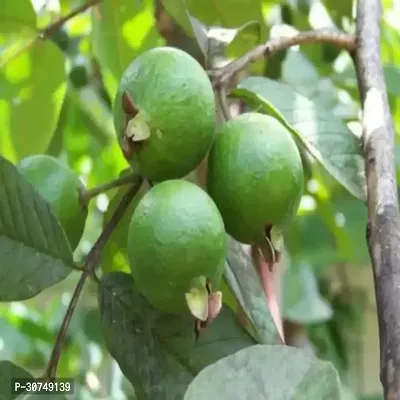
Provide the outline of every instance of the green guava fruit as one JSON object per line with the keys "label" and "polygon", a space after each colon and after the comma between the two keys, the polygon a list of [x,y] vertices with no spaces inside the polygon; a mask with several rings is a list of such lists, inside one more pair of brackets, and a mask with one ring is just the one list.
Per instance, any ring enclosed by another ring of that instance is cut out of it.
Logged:
{"label": "green guava fruit", "polygon": [[87,216],[87,205],[81,200],[81,195],[85,190],[84,185],[71,169],[61,163],[56,159],[47,155],[32,155],[21,160],[17,167],[22,174],[37,190],[41,195],[51,206],[55,214],[58,218],[69,240],[72,250],[76,248],[82,236]]}
{"label": "green guava fruit", "polygon": [[223,218],[227,232],[238,241],[248,244],[260,244],[274,227],[279,233],[290,223],[296,214],[304,188],[304,177],[302,163],[299,151],[289,131],[273,117],[249,111],[225,123],[220,129],[209,155],[207,177],[207,190],[219,209]]}
{"label": "green guava fruit", "polygon": [[182,180],[168,180],[154,186],[138,203],[131,220],[128,233],[128,255],[132,275],[138,290],[156,308],[167,313],[179,313],[191,308],[188,299],[191,293],[201,293],[208,281],[210,291],[217,289],[224,269],[227,248],[226,235],[222,218],[215,204],[206,192],[195,184]]}
{"label": "green guava fruit", "polygon": [[216,115],[214,94],[207,74],[198,62],[188,54],[178,49],[170,47],[158,47],[144,52],[128,66],[121,79],[114,105],[114,123],[120,145],[126,157],[133,167],[149,179],[158,182],[164,180],[184,177],[196,167],[205,156],[211,146],[215,136]]}

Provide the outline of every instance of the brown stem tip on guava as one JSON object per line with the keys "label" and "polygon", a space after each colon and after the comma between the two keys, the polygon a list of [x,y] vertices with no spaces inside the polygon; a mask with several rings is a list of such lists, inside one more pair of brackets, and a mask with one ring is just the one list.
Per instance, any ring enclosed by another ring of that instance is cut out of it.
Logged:
{"label": "brown stem tip on guava", "polygon": [[[138,113],[139,111],[135,103],[130,95],[126,91],[122,94],[121,103],[122,109],[125,114],[125,117],[124,132],[128,126],[130,120],[134,118]],[[134,153],[135,147],[131,140],[125,135],[124,135],[122,140],[121,147],[124,157],[129,161]]]}
{"label": "brown stem tip on guava", "polygon": [[123,136],[121,144],[121,149],[123,154],[126,159],[126,160],[130,160],[132,157],[135,150],[135,145],[128,137],[124,136]]}
{"label": "brown stem tip on guava", "polygon": [[127,117],[130,119],[136,116],[139,111],[131,96],[126,92],[124,92],[122,96],[122,108]]}
{"label": "brown stem tip on guava", "polygon": [[207,301],[207,319],[203,320],[196,318],[195,321],[195,329],[194,327],[196,341],[199,339],[201,331],[207,328],[211,323],[219,314],[222,308],[222,292],[218,291],[209,294]]}
{"label": "brown stem tip on guava", "polygon": [[126,159],[130,160],[136,148],[135,142],[140,142],[149,138],[150,134],[150,128],[147,122],[147,118],[144,112],[140,112],[132,97],[125,91],[122,95],[121,103],[123,111],[125,115],[124,133],[121,145],[122,151]]}

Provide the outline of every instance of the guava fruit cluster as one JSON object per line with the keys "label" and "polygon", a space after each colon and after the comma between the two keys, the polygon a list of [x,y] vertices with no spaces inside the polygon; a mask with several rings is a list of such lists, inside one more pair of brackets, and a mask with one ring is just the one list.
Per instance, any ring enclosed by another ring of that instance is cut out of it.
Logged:
{"label": "guava fruit cluster", "polygon": [[43,198],[49,203],[63,228],[70,243],[72,250],[76,248],[82,236],[84,229],[88,211],[86,203],[82,200],[85,187],[77,175],[67,166],[63,164],[57,159],[48,155],[38,154],[23,158],[17,165],[19,171],[36,189]]}
{"label": "guava fruit cluster", "polygon": [[[227,233],[240,242],[259,245],[269,236],[272,228],[282,231],[295,217],[303,191],[304,180],[302,162],[296,143],[287,128],[273,117],[254,112],[245,113],[225,123],[217,129],[213,90],[206,72],[192,57],[180,50],[166,46],[146,51],[129,65],[122,77],[114,105],[114,122],[121,148],[132,167],[154,185],[141,199],[133,213],[128,231],[127,250],[132,275],[137,288],[156,309],[171,313],[179,313],[189,309],[194,316],[203,321],[218,313],[218,306],[213,311],[209,305],[214,302],[224,268],[227,249]],[[184,179],[208,154],[207,190]]]}

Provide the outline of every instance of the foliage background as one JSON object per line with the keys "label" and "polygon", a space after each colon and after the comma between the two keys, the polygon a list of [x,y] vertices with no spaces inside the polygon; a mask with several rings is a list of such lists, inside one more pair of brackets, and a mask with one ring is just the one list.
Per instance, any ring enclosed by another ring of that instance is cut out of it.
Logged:
{"label": "foliage background", "polygon": [[[29,154],[46,153],[59,158],[73,169],[89,188],[117,177],[127,166],[115,139],[111,109],[120,75],[135,56],[152,47],[167,44],[183,48],[204,64],[203,51],[207,45],[198,34],[195,41],[190,19],[182,10],[178,1],[128,0],[104,0],[101,5],[78,15],[49,33],[50,40],[41,41],[39,31],[85,2],[77,0],[44,1],[2,0],[0,18],[0,154],[15,163]],[[361,202],[347,193],[315,163],[309,163],[307,191],[303,198],[297,219],[286,237],[288,271],[284,278],[282,296],[286,329],[292,344],[313,348],[319,356],[332,361],[341,373],[343,379],[361,399],[379,398],[380,385],[368,383],[364,378],[378,375],[378,357],[368,357],[371,348],[378,349],[374,329],[371,337],[364,337],[376,323],[370,268],[365,239],[366,209]],[[348,32],[354,31],[352,2],[297,0],[283,2],[271,0],[237,1],[234,8],[227,0],[208,0],[203,2],[187,1],[191,15],[208,25],[224,26],[225,30],[212,29],[208,32],[225,51],[227,58],[236,58],[271,35],[278,35],[291,27],[302,30],[336,26]],[[355,75],[350,58],[345,53],[328,46],[314,45],[286,50],[267,63],[262,60],[252,66],[251,72],[284,82],[309,99],[332,110],[357,134],[360,129],[358,122],[359,106]],[[69,330],[67,346],[62,356],[59,372],[61,376],[77,376],[80,385],[76,399],[134,399],[134,392],[105,347],[97,303],[97,289],[89,281]],[[67,279],[30,300],[0,304],[0,359],[10,359],[39,375],[49,358],[56,333],[79,275],[73,272]],[[396,132],[400,123],[400,52],[400,8],[396,3],[385,0],[382,27],[382,58]],[[91,205],[84,235],[75,254],[75,258],[82,261],[96,239],[113,204],[114,191],[99,196]],[[117,231],[105,249],[102,258],[102,270],[127,269],[126,261],[120,249],[120,236]],[[400,171],[400,148],[397,144],[398,175]]]}

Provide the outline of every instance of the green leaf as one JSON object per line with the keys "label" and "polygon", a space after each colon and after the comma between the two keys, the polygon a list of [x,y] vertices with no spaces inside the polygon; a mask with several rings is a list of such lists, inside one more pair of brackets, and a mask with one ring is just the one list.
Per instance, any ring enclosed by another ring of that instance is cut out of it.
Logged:
{"label": "green leaf", "polygon": [[367,395],[363,395],[358,398],[358,400],[384,400],[384,398],[383,394],[369,394]]}
{"label": "green leaf", "polygon": [[32,376],[29,372],[22,368],[11,362],[6,360],[7,361],[0,361],[0,392],[3,399],[11,400],[20,397],[16,394],[11,394],[11,380],[13,379],[28,378],[32,378]]}
{"label": "green leaf", "polygon": [[218,26],[214,26],[208,27],[188,13],[188,17],[195,37],[199,47],[203,53],[207,61],[211,58],[221,57],[225,54],[228,57],[238,57],[242,55],[247,51],[259,44],[261,35],[260,24],[255,21],[247,23],[238,28],[222,28]]}
{"label": "green leaf", "polygon": [[359,141],[340,118],[335,117],[331,112],[296,92],[288,85],[262,77],[249,77],[241,82],[233,92],[234,97],[242,98],[258,110],[267,113],[271,113],[281,121],[303,144],[307,149],[325,168],[334,178],[354,196],[361,199],[365,200],[365,188],[364,165]]}
{"label": "green leaf", "polygon": [[102,317],[102,326],[106,344],[111,354],[117,361],[123,373],[134,386],[137,399],[166,400],[182,398],[190,382],[199,371],[207,365],[239,350],[254,344],[254,340],[241,327],[230,310],[225,307],[209,327],[201,332],[199,340],[195,342],[193,318],[188,314],[180,315],[163,314],[154,309],[136,290],[131,275],[119,272],[103,274],[99,287],[99,300]]}
{"label": "green leaf", "polygon": [[161,0],[161,2],[168,14],[173,17],[176,22],[183,28],[186,34],[190,36],[194,36],[193,28],[192,24],[190,20],[190,14],[187,9],[185,2],[185,0]]}
{"label": "green leaf", "polygon": [[236,58],[241,56],[256,46],[261,43],[261,37],[262,37],[260,24],[254,21],[245,24],[236,30],[235,35],[233,39],[228,45],[226,49],[226,53],[227,57],[232,58]]}
{"label": "green leaf", "polygon": [[241,244],[228,236],[228,249],[227,266],[225,269],[225,278],[247,316],[252,323],[255,331],[258,342],[265,344],[276,344],[281,343],[280,336],[268,307],[267,299],[258,274],[253,265],[251,258],[244,250]]}
{"label": "green leaf", "polygon": [[203,400],[262,399],[281,400],[342,399],[342,389],[337,371],[336,371],[330,362],[321,361],[301,350],[287,346],[256,345],[229,356],[202,370],[190,385],[183,400]]}
{"label": "green leaf", "polygon": [[197,0],[166,0],[162,0],[163,5],[169,14],[185,29],[186,33],[191,34],[190,23],[187,17],[185,3],[190,14],[208,26],[219,26],[227,28],[236,28],[245,24],[251,21],[257,21],[264,25],[260,0],[205,0],[201,2]]}
{"label": "green leaf", "polygon": [[67,238],[59,222],[47,202],[43,199],[32,185],[28,183],[11,163],[0,156],[0,301],[13,301],[27,299],[33,297],[45,289],[66,278],[72,270],[70,267],[73,263],[73,255]]}
{"label": "green leaf", "polygon": [[187,11],[187,17],[188,17],[191,28],[190,27],[191,32],[194,36],[200,49],[205,57],[206,60],[208,60],[210,49],[209,50],[210,44],[210,36],[212,36],[211,32],[213,28],[210,28],[197,19],[193,17]]}
{"label": "green leaf", "polygon": [[64,67],[64,57],[57,47],[53,43],[40,41],[28,50],[13,58],[0,70],[0,118],[3,122],[0,128],[0,136],[8,136],[14,151],[16,159],[20,159],[28,155],[45,152],[55,131],[59,116],[66,88],[66,77]]}
{"label": "green leaf", "polygon": [[[21,367],[9,361],[0,361],[0,389],[1,399],[7,400],[20,399],[26,400],[30,399],[35,400],[45,400],[49,398],[49,394],[12,394],[11,391],[12,379],[32,379],[33,377],[30,373]],[[51,399],[60,400],[66,399],[64,395],[51,395]]]}
{"label": "green leaf", "polygon": [[23,27],[27,27],[36,28],[36,15],[30,0],[2,0],[2,3],[0,15],[0,32],[6,32],[15,31]]}
{"label": "green leaf", "polygon": [[[338,110],[336,108],[340,102],[338,90],[334,85],[331,79],[325,77],[321,78],[318,72],[309,58],[300,52],[289,48],[282,66],[282,80],[289,85],[300,94],[303,95],[314,102],[338,115]],[[358,104],[348,101],[343,106],[343,110],[340,117],[345,110],[345,117],[358,118]]]}
{"label": "green leaf", "polygon": [[[98,6],[93,14],[93,28],[92,33],[93,51],[99,60],[101,67],[107,71],[111,72],[115,82],[118,83],[125,69],[139,54],[148,49],[163,44],[163,40],[156,29],[154,15],[154,3],[152,0],[134,1],[126,1],[117,3],[113,0],[105,0]],[[116,93],[109,93],[113,97]]]}
{"label": "green leaf", "polygon": [[292,322],[300,324],[305,324],[322,323],[332,318],[333,312],[332,308],[328,301],[323,298],[319,292],[317,280],[311,268],[308,264],[303,264],[296,266],[292,264],[284,276],[283,302],[284,308],[283,314],[285,319]]}

